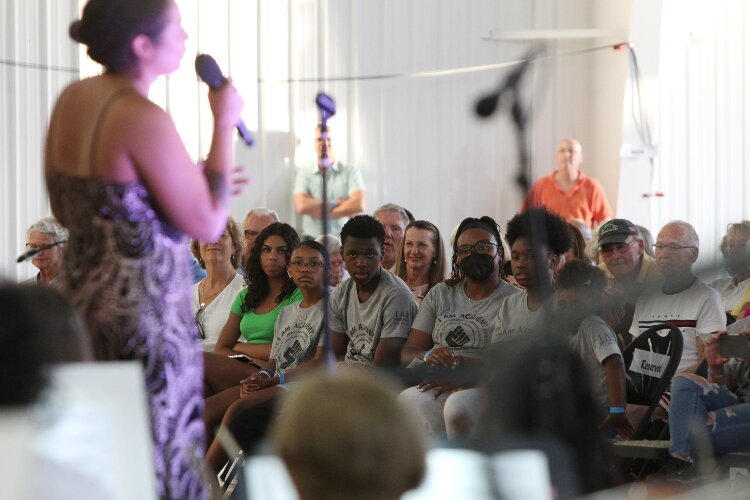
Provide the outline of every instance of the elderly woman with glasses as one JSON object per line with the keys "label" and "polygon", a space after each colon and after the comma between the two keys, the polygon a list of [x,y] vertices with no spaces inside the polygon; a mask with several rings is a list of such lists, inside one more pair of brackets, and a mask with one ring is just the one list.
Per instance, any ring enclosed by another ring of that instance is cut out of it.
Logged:
{"label": "elderly woman with glasses", "polygon": [[244,286],[244,278],[235,269],[240,265],[243,252],[242,239],[238,224],[230,217],[223,232],[217,241],[211,242],[192,240],[191,245],[192,254],[198,261],[200,267],[206,270],[207,276],[192,287],[191,305],[203,350],[208,351],[213,350],[223,327],[227,321],[233,302]]}
{"label": "elderly woman with glasses", "polygon": [[54,217],[46,217],[33,224],[27,231],[27,239],[26,250],[31,251],[37,251],[31,262],[39,271],[36,276],[29,279],[24,283],[46,285],[52,287],[56,287],[59,281],[64,245],[68,237],[68,232]]}
{"label": "elderly woman with glasses", "polygon": [[[433,287],[426,295],[420,306],[401,355],[402,365],[412,367],[426,365],[449,368],[478,363],[490,342],[498,306],[505,298],[520,291],[505,281],[502,269],[504,254],[498,226],[492,218],[486,216],[479,218],[467,218],[459,225],[454,239],[451,278]],[[452,400],[457,397],[455,386],[427,380],[402,392],[400,398],[408,407],[413,408],[429,433],[437,437],[452,437],[460,433],[453,426]]]}

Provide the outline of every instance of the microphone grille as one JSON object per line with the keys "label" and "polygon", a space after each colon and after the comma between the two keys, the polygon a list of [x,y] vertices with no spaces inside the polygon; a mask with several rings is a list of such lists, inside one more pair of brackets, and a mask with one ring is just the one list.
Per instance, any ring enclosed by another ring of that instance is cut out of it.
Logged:
{"label": "microphone grille", "polygon": [[195,67],[196,73],[200,79],[208,85],[212,89],[220,88],[224,80],[224,77],[217,63],[213,57],[207,54],[200,54],[196,56],[195,63]]}

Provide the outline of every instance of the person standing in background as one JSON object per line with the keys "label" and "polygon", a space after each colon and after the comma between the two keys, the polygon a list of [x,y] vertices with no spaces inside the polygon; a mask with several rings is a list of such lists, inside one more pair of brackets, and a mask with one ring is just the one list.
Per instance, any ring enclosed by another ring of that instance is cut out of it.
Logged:
{"label": "person standing in background", "polygon": [[[332,146],[330,128],[325,144],[326,152],[330,167],[326,168],[323,159],[324,142],[320,125],[316,129],[315,145],[318,163],[312,168],[307,167],[297,170],[293,192],[296,211],[302,215],[302,231],[303,239],[313,239],[322,234],[321,219],[325,209],[329,211],[330,223],[329,232],[338,235],[349,217],[364,212],[366,208],[366,197],[364,181],[360,170],[356,167],[345,165],[336,160]],[[323,177],[327,176],[327,204],[325,207],[321,198]]]}
{"label": "person standing in background", "polygon": [[583,153],[581,143],[573,138],[566,138],[560,142],[557,152],[557,169],[551,174],[536,181],[527,195],[521,208],[522,212],[534,207],[544,206],[566,219],[579,219],[584,221],[593,228],[614,215],[603,188],[596,180],[585,175],[580,169],[583,162]]}

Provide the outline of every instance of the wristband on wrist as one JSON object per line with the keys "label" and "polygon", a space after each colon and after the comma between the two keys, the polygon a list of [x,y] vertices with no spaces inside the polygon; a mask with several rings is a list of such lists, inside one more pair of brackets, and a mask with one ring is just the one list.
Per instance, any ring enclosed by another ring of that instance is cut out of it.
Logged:
{"label": "wristband on wrist", "polygon": [[335,209],[337,205],[337,203],[335,199],[332,201],[331,208],[334,209]]}
{"label": "wristband on wrist", "polygon": [[286,377],[284,373],[280,372],[277,373],[279,380],[279,384],[285,384],[286,380]]}
{"label": "wristband on wrist", "polygon": [[433,347],[423,353],[423,359],[426,363],[428,359],[433,350],[434,352],[435,347]]}
{"label": "wristband on wrist", "polygon": [[265,375],[268,378],[273,378],[275,373],[273,372],[275,371],[269,368],[264,368],[258,371],[259,372],[257,373]]}
{"label": "wristband on wrist", "polygon": [[612,414],[624,414],[625,412],[625,407],[611,406],[613,407],[609,407],[609,413]]}

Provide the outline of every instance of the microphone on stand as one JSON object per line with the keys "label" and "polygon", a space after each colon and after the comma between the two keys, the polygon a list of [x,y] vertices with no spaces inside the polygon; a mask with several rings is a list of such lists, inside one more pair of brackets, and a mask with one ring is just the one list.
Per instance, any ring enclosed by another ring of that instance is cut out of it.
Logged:
{"label": "microphone on stand", "polygon": [[[333,98],[324,93],[319,92],[316,97],[315,102],[320,112],[321,117],[320,132],[322,143],[321,156],[318,164],[326,170],[322,172],[321,200],[323,208],[321,216],[322,233],[327,238],[329,230],[329,221],[330,215],[328,205],[328,190],[327,186],[330,163],[328,156],[327,144],[328,134],[327,121],[336,113],[336,107]],[[332,340],[330,328],[329,309],[330,298],[329,285],[330,277],[329,273],[324,273],[324,315],[323,322],[324,326],[325,348],[325,358],[329,371],[334,371],[336,364],[336,358],[332,346]],[[326,258],[326,268],[330,269],[330,258]]]}
{"label": "microphone on stand", "polygon": [[328,134],[327,121],[336,113],[336,108],[334,100],[327,94],[319,92],[316,97],[315,102],[321,114],[321,131],[322,149],[321,153],[320,164],[327,170],[330,166],[330,162],[328,157],[327,142]]}
{"label": "microphone on stand", "polygon": [[63,240],[40,246],[37,248],[29,250],[22,254],[17,258],[17,263],[21,263],[33,257],[39,253],[46,250],[67,242],[67,240]]}
{"label": "microphone on stand", "polygon": [[[199,78],[208,85],[210,89],[215,90],[219,89],[224,83],[226,79],[214,58],[207,54],[199,54],[195,60],[195,69]],[[252,146],[254,142],[253,138],[242,120],[240,120],[236,125],[240,138],[244,141],[247,146]]]}
{"label": "microphone on stand", "polygon": [[[476,113],[479,117],[486,118],[492,115],[495,111],[499,102],[508,95],[512,96],[518,91],[521,80],[526,73],[532,62],[536,60],[540,50],[538,49],[532,49],[524,60],[520,63],[516,69],[509,74],[497,89],[478,100],[475,107]],[[514,115],[518,112],[514,110]]]}

